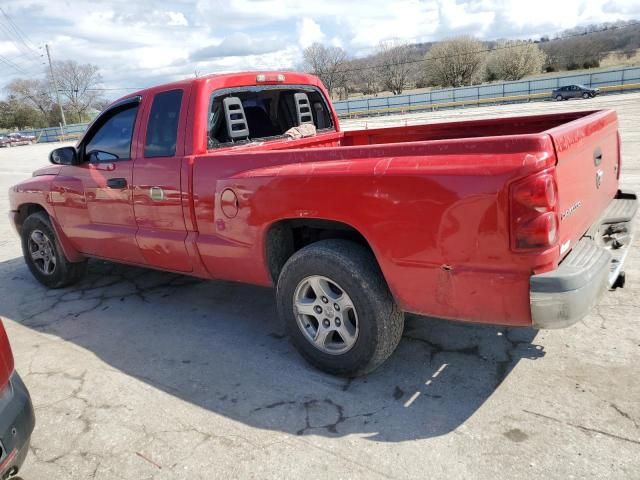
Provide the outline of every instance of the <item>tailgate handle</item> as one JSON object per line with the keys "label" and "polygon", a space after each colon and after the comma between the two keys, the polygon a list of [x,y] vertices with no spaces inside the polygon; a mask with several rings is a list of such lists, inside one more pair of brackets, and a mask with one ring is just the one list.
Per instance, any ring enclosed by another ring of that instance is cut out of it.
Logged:
{"label": "tailgate handle", "polygon": [[594,151],[593,157],[594,161],[594,165],[597,167],[600,166],[600,165],[602,161],[602,152],[599,146]]}

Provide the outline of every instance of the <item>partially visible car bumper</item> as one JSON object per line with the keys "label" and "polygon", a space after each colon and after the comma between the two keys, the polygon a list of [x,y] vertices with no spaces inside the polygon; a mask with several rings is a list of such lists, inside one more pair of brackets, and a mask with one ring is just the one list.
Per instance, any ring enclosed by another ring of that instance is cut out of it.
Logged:
{"label": "partially visible car bumper", "polygon": [[23,464],[29,449],[31,435],[35,425],[35,416],[29,392],[18,374],[14,371],[8,384],[0,394],[0,441],[1,445],[0,462],[0,478],[4,479],[8,476],[17,474]]}
{"label": "partially visible car bumper", "polygon": [[592,227],[554,271],[532,276],[530,280],[530,302],[532,322],[535,328],[561,328],[571,325],[586,316],[604,291],[614,285],[623,272],[624,263],[633,238],[633,220],[638,204],[636,194],[618,192],[600,219]]}

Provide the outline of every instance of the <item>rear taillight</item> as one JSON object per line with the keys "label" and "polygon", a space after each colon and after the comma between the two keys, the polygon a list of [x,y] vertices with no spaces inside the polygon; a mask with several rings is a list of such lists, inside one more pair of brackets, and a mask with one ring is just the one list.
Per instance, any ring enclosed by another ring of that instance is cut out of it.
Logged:
{"label": "rear taillight", "polygon": [[556,244],[558,240],[557,189],[552,169],[539,174],[533,175],[517,182],[512,185],[510,190],[511,242],[513,250],[527,250],[548,248]]}

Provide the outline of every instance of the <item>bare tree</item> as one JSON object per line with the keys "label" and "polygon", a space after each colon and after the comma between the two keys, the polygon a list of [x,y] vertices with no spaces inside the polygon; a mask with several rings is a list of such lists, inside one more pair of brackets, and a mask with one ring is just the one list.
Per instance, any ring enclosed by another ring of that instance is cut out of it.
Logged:
{"label": "bare tree", "polygon": [[23,102],[31,107],[36,109],[41,112],[45,122],[54,102],[51,96],[50,86],[47,81],[39,79],[28,79],[18,78],[9,83],[6,88],[10,96],[12,96],[18,101]]}
{"label": "bare tree", "polygon": [[572,70],[580,68],[590,68],[599,66],[600,61],[606,56],[607,52],[606,44],[599,38],[603,34],[596,34],[592,35],[552,40],[541,45],[547,56],[546,66],[550,70]]}
{"label": "bare tree", "polygon": [[489,54],[487,62],[487,78],[490,80],[498,80],[496,79],[511,81],[520,79],[527,75],[540,73],[546,60],[546,55],[535,43],[523,41],[507,41],[498,43],[495,50]]}
{"label": "bare tree", "polygon": [[380,69],[376,66],[381,62],[370,56],[370,57],[355,59],[350,61],[348,67],[350,73],[351,83],[356,90],[366,95],[377,95],[381,90],[382,84],[381,86]]}
{"label": "bare tree", "polygon": [[434,44],[426,54],[425,59],[426,77],[432,85],[458,87],[473,84],[481,79],[486,56],[481,42],[472,37],[464,36]]}
{"label": "bare tree", "polygon": [[407,86],[415,68],[416,63],[410,45],[394,40],[391,41],[381,42],[378,47],[378,53],[377,58],[379,62],[377,69],[383,86],[395,95],[400,94]]}
{"label": "bare tree", "polygon": [[87,111],[93,107],[100,98],[101,91],[98,87],[102,80],[101,76],[98,72],[98,66],[90,64],[79,64],[74,61],[61,61],[55,63],[54,67],[56,74],[57,86],[61,94],[67,101],[66,108],[75,116],[77,121],[82,121],[86,116]]}
{"label": "bare tree", "polygon": [[347,82],[346,76],[347,55],[346,51],[339,47],[332,46],[328,47],[316,42],[303,51],[303,68],[311,73],[319,77],[327,89],[330,95],[333,96],[337,89],[345,86]]}
{"label": "bare tree", "polygon": [[100,112],[105,110],[112,102],[112,100],[110,100],[103,98],[97,99],[93,106],[94,109]]}

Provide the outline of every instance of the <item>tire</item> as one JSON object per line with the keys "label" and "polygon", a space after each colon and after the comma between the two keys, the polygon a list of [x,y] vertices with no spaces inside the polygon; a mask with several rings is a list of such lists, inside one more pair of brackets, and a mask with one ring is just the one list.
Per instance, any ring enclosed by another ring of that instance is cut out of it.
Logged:
{"label": "tire", "polygon": [[582,99],[586,99],[590,98],[590,94],[588,92],[584,92],[582,96],[584,98]]}
{"label": "tire", "polygon": [[563,99],[562,95],[557,95],[556,97],[556,101],[562,101]]}
{"label": "tire", "polygon": [[[317,242],[303,248],[294,254],[285,264],[277,282],[277,299],[278,311],[293,344],[304,358],[315,367],[329,374],[352,377],[366,374],[374,370],[392,354],[401,339],[404,325],[404,316],[398,307],[371,252],[358,244],[345,240],[331,239]],[[317,310],[311,315],[300,314],[297,306],[303,302],[313,302],[313,307],[304,303],[309,308],[324,307],[324,311],[316,318]],[[316,338],[320,337],[320,321],[327,322],[324,332],[333,329],[325,338],[325,342],[320,346],[312,340],[315,328]],[[323,305],[324,298],[315,294],[317,284],[330,291],[328,305]]]}
{"label": "tire", "polygon": [[64,255],[47,214],[43,212],[36,212],[27,217],[22,226],[21,233],[23,255],[26,263],[33,276],[41,283],[49,288],[61,288],[76,283],[87,273],[87,260],[76,263],[70,262]]}

